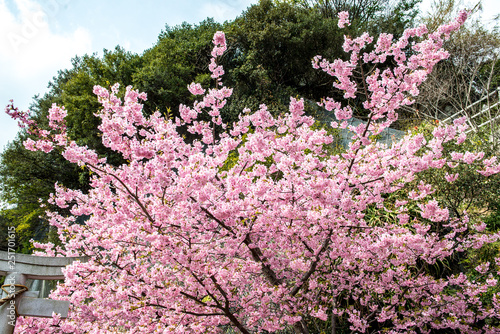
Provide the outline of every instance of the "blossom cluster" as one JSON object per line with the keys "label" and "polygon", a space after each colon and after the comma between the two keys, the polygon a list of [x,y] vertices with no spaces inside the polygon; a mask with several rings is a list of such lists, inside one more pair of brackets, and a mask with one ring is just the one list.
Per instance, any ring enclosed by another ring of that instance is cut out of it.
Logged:
{"label": "blossom cluster", "polygon": [[[363,64],[384,62],[389,55],[395,57],[397,66],[365,74],[364,107],[370,115],[367,123],[351,128],[353,140],[344,153],[328,154],[327,146],[334,140],[324,129],[313,129],[314,119],[304,114],[304,99],[290,98],[289,113],[275,118],[264,104],[256,111],[245,110],[234,125],[223,124],[220,112],[233,92],[218,81],[224,70],[216,61],[226,51],[225,34],[217,31],[209,69],[216,80],[216,88],[206,89],[196,82],[187,86],[190,92],[203,98],[189,107],[180,105],[180,119],[168,120],[157,112],[144,117],[141,102],[147,96],[128,87],[123,101],[117,97],[118,85],[108,90],[97,85],[94,90],[104,108],[96,114],[100,118],[103,144],[122,154],[128,163],[115,167],[91,150],[51,134],[28,142],[27,149],[44,150],[45,142],[61,149],[65,158],[93,171],[88,194],[57,185],[51,202],[71,209],[72,217],[49,213],[51,224],[57,228],[63,246],[53,250],[52,245],[38,246],[50,254],[89,256],[89,261],[66,267],[64,282],[52,294],[52,298],[71,300],[71,317],[65,321],[56,316],[46,322],[21,318],[19,326],[27,333],[216,333],[229,326],[243,333],[273,332],[290,326],[304,334],[308,316],[327,321],[328,315],[345,318],[353,332],[369,332],[374,324],[390,328],[390,333],[416,333],[449,328],[468,333],[495,333],[500,316],[500,292],[491,293],[491,301],[485,304],[483,296],[497,285],[498,262],[478,264],[475,275],[458,274],[438,279],[424,269],[461,252],[500,240],[498,234],[484,234],[484,224],[473,225],[465,214],[463,219],[454,218],[432,196],[434,190],[427,184],[414,182],[416,175],[425,170],[462,163],[475,163],[483,174],[500,173],[497,160],[485,160],[482,153],[444,154],[443,144],[450,141],[463,142],[464,120],[436,127],[433,140],[426,141],[422,134],[410,135],[390,147],[374,142],[372,138],[397,119],[397,109],[409,103],[435,64],[448,55],[441,48],[444,39],[462,24],[467,14],[460,14],[458,19],[429,36],[423,27],[406,31],[398,41],[383,33],[372,51],[361,53],[373,40],[367,33],[356,39],[345,38],[344,48],[350,55],[349,61],[328,61],[318,56],[312,63],[336,79],[335,87],[345,92],[344,98],[355,98],[360,86],[353,77]],[[321,104],[339,118],[332,126],[347,128],[353,112],[350,106],[326,97]],[[63,109],[54,105],[48,114],[54,131],[64,139]],[[366,214],[371,207],[392,214],[392,218],[373,223]],[[179,133],[182,126],[200,138],[187,143]],[[406,57],[410,37],[422,37],[422,41],[412,45],[412,56]],[[399,192],[407,194],[404,200],[391,201],[389,195]],[[211,123],[197,120],[205,111],[211,118]],[[231,129],[216,137],[215,128],[219,127]],[[348,24],[348,15],[341,14],[339,24]],[[89,217],[84,225],[75,222],[81,216]],[[475,325],[488,319],[480,329]]]}

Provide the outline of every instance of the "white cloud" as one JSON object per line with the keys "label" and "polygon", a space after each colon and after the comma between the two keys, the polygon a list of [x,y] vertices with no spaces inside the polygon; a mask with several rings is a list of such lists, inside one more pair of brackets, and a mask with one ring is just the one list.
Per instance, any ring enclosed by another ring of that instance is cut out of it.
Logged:
{"label": "white cloud", "polygon": [[48,21],[58,11],[50,11],[32,0],[14,0],[15,4],[19,11],[17,16],[8,10],[5,1],[1,0],[0,5],[0,29],[3,33],[0,37],[0,60],[2,64],[0,75],[14,75],[19,78],[36,78],[38,74],[49,71],[54,72],[71,64],[70,60],[77,54],[82,54],[91,51],[91,38],[89,33],[80,27],[74,31],[61,35],[54,34],[50,29]]}

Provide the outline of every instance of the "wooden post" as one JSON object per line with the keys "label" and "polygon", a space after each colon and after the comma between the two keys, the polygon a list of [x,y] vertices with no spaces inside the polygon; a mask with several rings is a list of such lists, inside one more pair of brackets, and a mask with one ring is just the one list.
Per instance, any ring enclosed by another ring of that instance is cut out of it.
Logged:
{"label": "wooden post", "polygon": [[22,254],[15,254],[14,259],[11,253],[0,251],[0,275],[6,276],[5,282],[3,288],[11,295],[16,294],[15,298],[10,299],[0,306],[0,334],[12,334],[14,331],[17,315],[21,316],[42,317],[52,317],[53,312],[60,314],[62,319],[67,317],[70,303],[67,301],[62,301],[38,298],[38,291],[34,291],[22,292],[27,279],[52,280],[58,280],[65,279],[61,269],[77,260],[85,261],[85,258],[48,257],[34,256]]}

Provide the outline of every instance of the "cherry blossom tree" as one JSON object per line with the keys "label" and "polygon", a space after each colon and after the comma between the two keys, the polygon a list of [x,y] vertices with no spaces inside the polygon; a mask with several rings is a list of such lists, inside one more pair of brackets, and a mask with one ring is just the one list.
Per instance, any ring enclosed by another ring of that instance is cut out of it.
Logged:
{"label": "cherry blossom tree", "polygon": [[[62,320],[56,316],[48,321],[21,319],[17,322],[24,333],[219,333],[231,328],[242,333],[276,332],[291,327],[297,333],[308,333],[308,320],[319,319],[329,324],[333,333],[342,318],[353,332],[424,333],[447,328],[466,333],[500,333],[500,292],[496,289],[500,258],[494,263],[478,263],[473,273],[456,272],[442,277],[428,269],[454,256],[499,240],[499,235],[486,233],[485,224],[454,218],[432,198],[433,188],[427,184],[413,182],[418,172],[473,163],[484,177],[500,172],[498,161],[475,152],[443,154],[443,144],[451,141],[461,144],[465,139],[465,120],[458,120],[452,125],[435,127],[432,140],[426,141],[422,134],[410,135],[389,147],[376,143],[373,138],[397,119],[397,109],[410,103],[435,64],[448,56],[441,44],[464,23],[468,13],[463,12],[453,21],[429,34],[425,26],[407,30],[399,40],[383,33],[376,42],[366,33],[357,38],[345,37],[344,49],[349,55],[348,60],[327,61],[318,55],[312,65],[331,75],[347,100],[366,96],[363,106],[369,113],[368,123],[349,128],[353,134],[351,145],[340,155],[326,154],[333,139],[324,129],[313,129],[314,119],[304,114],[304,101],[291,97],[288,114],[274,118],[264,104],[257,111],[244,110],[235,124],[223,124],[220,113],[233,91],[220,82],[225,70],[216,62],[226,49],[225,34],[217,31],[209,69],[216,84],[208,90],[193,82],[187,89],[201,98],[191,106],[180,105],[180,119],[168,120],[157,113],[144,117],[141,102],[147,95],[127,87],[123,102],[118,96],[118,86],[93,88],[103,108],[95,113],[100,118],[103,144],[122,154],[128,163],[115,167],[86,147],[79,146],[66,135],[65,108],[55,105],[49,110],[50,129],[40,129],[23,113],[11,106],[6,109],[38,137],[25,142],[26,149],[46,151],[59,150],[66,159],[92,171],[91,190],[87,193],[57,185],[51,200],[61,208],[71,208],[71,218],[48,212],[51,223],[58,231],[63,246],[35,243],[40,255],[88,256],[87,263],[74,263],[65,270],[65,281],[50,296],[71,301],[70,319]],[[320,104],[338,117],[333,127],[347,128],[352,109],[327,97]],[[373,223],[366,215],[368,207],[391,213],[393,217]],[[200,139],[188,143],[178,132],[182,126]],[[367,71],[367,64],[383,64],[390,58],[396,66]],[[341,13],[339,25],[349,25],[348,13]],[[76,217],[87,216],[85,224],[76,223]],[[455,175],[447,175],[447,182],[454,182]],[[209,113],[205,121],[199,119],[201,113]],[[390,195],[405,193],[405,198]]]}

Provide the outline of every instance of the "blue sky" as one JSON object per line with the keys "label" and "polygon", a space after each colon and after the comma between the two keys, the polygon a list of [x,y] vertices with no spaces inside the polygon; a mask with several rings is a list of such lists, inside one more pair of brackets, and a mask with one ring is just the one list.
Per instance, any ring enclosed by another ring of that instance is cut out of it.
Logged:
{"label": "blue sky", "polygon": [[[71,67],[71,60],[74,56],[95,53],[102,54],[102,49],[113,49],[117,44],[129,51],[140,53],[154,45],[159,34],[166,24],[173,26],[186,22],[196,24],[208,17],[212,17],[217,21],[222,22],[233,19],[249,6],[258,0],[87,0],[0,0],[0,151],[9,141],[14,140],[18,125],[3,113],[3,107],[13,98],[16,105],[24,110],[28,108],[33,96],[37,94],[43,95],[51,78],[56,75],[58,70]],[[484,11],[489,17],[500,12],[494,2],[499,0],[483,0]],[[424,0],[423,8],[427,8],[432,0]]]}

